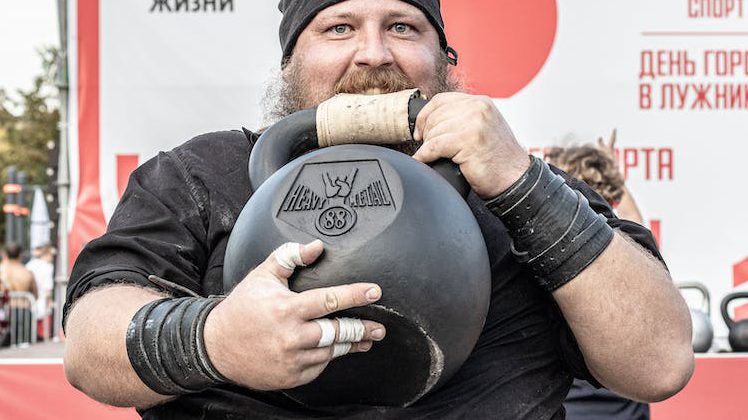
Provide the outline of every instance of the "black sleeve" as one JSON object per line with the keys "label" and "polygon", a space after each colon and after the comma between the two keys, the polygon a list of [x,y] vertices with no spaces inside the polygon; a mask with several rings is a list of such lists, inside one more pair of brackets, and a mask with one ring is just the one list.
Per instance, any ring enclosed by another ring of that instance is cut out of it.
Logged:
{"label": "black sleeve", "polygon": [[[664,264],[663,259],[658,249],[655,239],[649,230],[634,222],[617,218],[609,204],[587,184],[570,176],[558,168],[551,166],[553,172],[562,176],[570,187],[582,193],[589,202],[592,209],[599,214],[603,214],[607,219],[608,226],[619,230],[631,238]],[[572,331],[558,307],[556,306],[557,317],[560,321],[559,339],[560,343],[561,356],[567,369],[576,378],[586,380],[598,388],[602,386],[591,374],[585,362],[584,358]]]}
{"label": "black sleeve", "polygon": [[200,196],[200,184],[194,181],[175,151],[166,153],[161,153],[134,171],[129,180],[128,186],[109,223],[107,231],[103,236],[88,243],[78,257],[71,274],[63,316],[63,325],[74,302],[88,291],[99,286],[114,283],[131,283],[154,288],[147,278],[151,273],[197,292],[201,292],[200,280],[207,264],[205,209],[196,198]]}
{"label": "black sleeve", "polygon": [[550,166],[553,172],[563,177],[571,188],[580,192],[589,202],[592,209],[599,214],[603,214],[607,219],[608,225],[615,229],[619,230],[631,238],[664,264],[664,261],[658,249],[657,244],[651,232],[643,226],[631,221],[618,218],[613,211],[612,207],[596,192],[584,182],[572,177],[563,171],[553,166]]}

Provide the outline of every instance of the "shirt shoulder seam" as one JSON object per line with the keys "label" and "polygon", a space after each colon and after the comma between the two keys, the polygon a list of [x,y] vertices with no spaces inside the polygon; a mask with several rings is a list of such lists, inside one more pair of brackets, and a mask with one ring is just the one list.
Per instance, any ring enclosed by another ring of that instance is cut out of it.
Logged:
{"label": "shirt shoulder seam", "polygon": [[198,185],[192,178],[193,178],[190,166],[179,154],[177,150],[175,149],[165,153],[173,158],[176,167],[180,173],[184,181],[187,186],[190,197],[195,204],[198,210],[206,232],[208,231],[208,216],[206,212],[206,208],[207,206],[199,201],[197,191],[200,187]]}

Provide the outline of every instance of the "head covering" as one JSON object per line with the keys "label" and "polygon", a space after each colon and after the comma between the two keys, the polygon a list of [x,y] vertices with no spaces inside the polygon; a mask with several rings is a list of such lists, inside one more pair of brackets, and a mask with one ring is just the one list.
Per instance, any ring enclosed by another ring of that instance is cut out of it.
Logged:
{"label": "head covering", "polygon": [[[291,56],[298,37],[319,12],[326,8],[346,0],[280,0],[278,7],[283,15],[279,31],[281,46],[283,50],[283,62],[285,63]],[[440,0],[402,0],[420,9],[426,16],[437,31],[442,49],[447,53],[450,64],[457,65],[457,54],[455,50],[448,46],[444,29],[444,24],[440,9]]]}

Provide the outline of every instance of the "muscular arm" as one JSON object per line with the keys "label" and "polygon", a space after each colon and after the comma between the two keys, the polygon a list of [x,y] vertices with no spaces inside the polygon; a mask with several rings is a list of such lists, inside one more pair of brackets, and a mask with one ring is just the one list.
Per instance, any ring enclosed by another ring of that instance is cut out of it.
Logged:
{"label": "muscular arm", "polygon": [[[693,372],[693,355],[690,342],[691,328],[689,313],[685,303],[672,284],[664,267],[638,246],[616,231],[613,241],[587,268],[553,294],[576,337],[587,364],[596,379],[614,391],[638,400],[651,401],[664,399],[678,392],[687,382]],[[520,145],[491,99],[458,93],[448,93],[435,96],[418,116],[414,138],[425,143],[413,157],[426,163],[445,157],[457,163],[476,194],[487,200],[498,196],[520,178],[529,165],[525,148]]]}
{"label": "muscular arm", "polygon": [[[234,384],[255,390],[276,390],[292,388],[308,383],[323,371],[333,356],[333,346],[317,348],[323,331],[313,320],[337,311],[376,302],[381,296],[381,289],[372,283],[357,283],[296,293],[289,290],[287,280],[294,271],[281,267],[272,254],[268,259],[249,274],[207,317],[204,332],[206,350],[213,365]],[[66,323],[67,338],[64,359],[66,376],[71,384],[98,401],[115,406],[146,408],[165,402],[173,398],[155,393],[142,382],[130,363],[126,347],[126,331],[131,319],[142,306],[163,296],[154,291],[138,287],[118,285],[92,291],[83,296],[71,310]],[[361,342],[352,343],[351,352],[366,352],[372,347],[373,341],[382,340],[387,332],[382,324],[364,320],[364,332]],[[323,244],[318,241],[301,247],[300,257],[304,264],[311,264],[323,251]]]}
{"label": "muscular arm", "polygon": [[693,354],[691,348],[690,315],[684,302],[661,263],[622,233],[616,232],[611,244],[595,261],[570,282],[555,291],[553,295],[575,335],[591,373],[607,388],[633,399],[647,401],[663,400],[678,392],[687,382],[693,370]]}
{"label": "muscular arm", "polygon": [[128,325],[133,316],[142,306],[163,296],[150,289],[133,286],[116,285],[95,290],[82,297],[71,310],[66,323],[66,344],[64,358],[65,373],[69,382],[74,386],[94,399],[107,404],[117,406],[146,408],[166,401],[172,398],[155,393],[145,386],[134,371],[129,361],[125,345],[125,336]]}

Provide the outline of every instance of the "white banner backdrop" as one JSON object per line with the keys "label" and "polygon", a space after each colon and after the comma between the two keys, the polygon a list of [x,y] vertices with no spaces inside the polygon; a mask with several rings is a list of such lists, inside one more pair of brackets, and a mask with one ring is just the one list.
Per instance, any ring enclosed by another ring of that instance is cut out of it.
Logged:
{"label": "white banner backdrop", "polygon": [[[442,0],[449,38],[461,57],[459,69],[474,92],[493,96],[520,141],[536,154],[552,145],[593,141],[617,128],[620,163],[648,225],[652,221],[674,281],[703,281],[711,290],[713,319],[719,335],[727,334],[717,310],[720,298],[748,281],[748,225],[743,214],[748,205],[744,159],[748,152],[748,9],[741,0],[591,1],[513,0]],[[73,197],[71,252],[73,259],[85,242],[101,233],[118,200],[128,173],[138,164],[202,132],[260,126],[260,101],[267,81],[278,72],[280,56],[277,29],[280,18],[276,1],[220,0],[79,0],[71,2],[72,149]]]}

